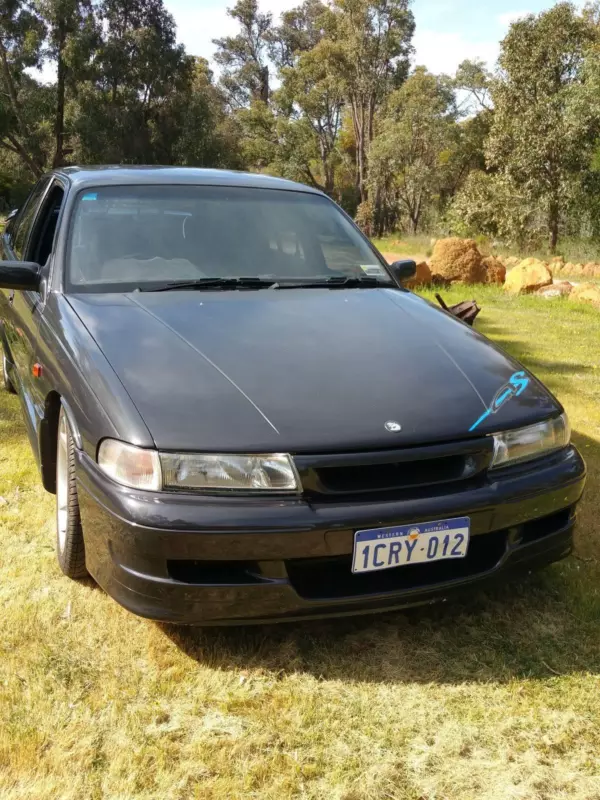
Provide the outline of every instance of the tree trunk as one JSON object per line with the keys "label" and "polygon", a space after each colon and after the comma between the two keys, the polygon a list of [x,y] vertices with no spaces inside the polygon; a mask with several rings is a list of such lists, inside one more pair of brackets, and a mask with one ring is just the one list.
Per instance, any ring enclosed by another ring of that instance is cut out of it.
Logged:
{"label": "tree trunk", "polygon": [[366,137],[368,133],[365,116],[365,110],[364,106],[360,104],[360,100],[356,98],[352,98],[351,103],[351,113],[356,145],[356,186],[360,196],[361,202],[365,202],[368,198],[368,192],[366,184],[367,173],[366,152]]}
{"label": "tree trunk", "polygon": [[559,231],[559,224],[560,210],[558,198],[553,198],[550,203],[549,212],[550,253],[555,254],[558,241]]}
{"label": "tree trunk", "polygon": [[55,152],[53,163],[54,168],[62,166],[64,162],[64,121],[66,78],[66,74],[67,68],[64,62],[64,52],[66,37],[66,32],[64,23],[59,23],[58,38],[57,85],[57,100],[55,120]]}

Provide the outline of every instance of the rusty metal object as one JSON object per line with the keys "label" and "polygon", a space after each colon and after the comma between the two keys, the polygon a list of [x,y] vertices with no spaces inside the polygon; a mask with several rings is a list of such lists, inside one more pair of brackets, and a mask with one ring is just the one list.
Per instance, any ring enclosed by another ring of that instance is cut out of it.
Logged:
{"label": "rusty metal object", "polygon": [[468,324],[472,327],[481,310],[475,300],[469,301],[464,301],[458,304],[450,306],[447,306],[440,294],[436,294],[435,296],[442,308]]}

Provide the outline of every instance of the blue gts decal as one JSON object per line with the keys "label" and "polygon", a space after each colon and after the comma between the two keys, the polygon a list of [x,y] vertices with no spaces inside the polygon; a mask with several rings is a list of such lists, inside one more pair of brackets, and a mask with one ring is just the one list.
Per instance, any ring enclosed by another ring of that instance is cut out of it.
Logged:
{"label": "blue gts decal", "polygon": [[525,372],[521,371],[513,374],[503,386],[498,391],[489,407],[475,423],[470,427],[469,432],[473,431],[489,416],[496,413],[510,398],[520,396],[528,385],[530,380],[526,377]]}
{"label": "blue gts decal", "polygon": [[82,201],[96,201],[98,196],[97,193],[87,193],[82,197]]}

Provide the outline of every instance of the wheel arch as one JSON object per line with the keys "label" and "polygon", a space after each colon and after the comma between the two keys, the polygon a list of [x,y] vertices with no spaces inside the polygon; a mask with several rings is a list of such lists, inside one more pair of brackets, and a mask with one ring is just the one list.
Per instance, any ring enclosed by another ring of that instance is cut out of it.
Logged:
{"label": "wheel arch", "polygon": [[40,468],[43,486],[50,493],[56,494],[56,468],[58,424],[61,407],[65,412],[76,449],[82,449],[81,436],[71,408],[68,403],[58,392],[53,390],[46,397],[44,407],[44,414],[39,427],[39,442]]}

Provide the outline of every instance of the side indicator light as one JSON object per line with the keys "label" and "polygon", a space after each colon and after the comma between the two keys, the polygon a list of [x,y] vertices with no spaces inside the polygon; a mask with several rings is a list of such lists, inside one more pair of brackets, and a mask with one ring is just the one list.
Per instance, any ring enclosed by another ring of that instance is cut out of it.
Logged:
{"label": "side indicator light", "polygon": [[43,369],[41,364],[37,363],[35,363],[32,368],[32,373],[34,378],[40,378],[42,375]]}

